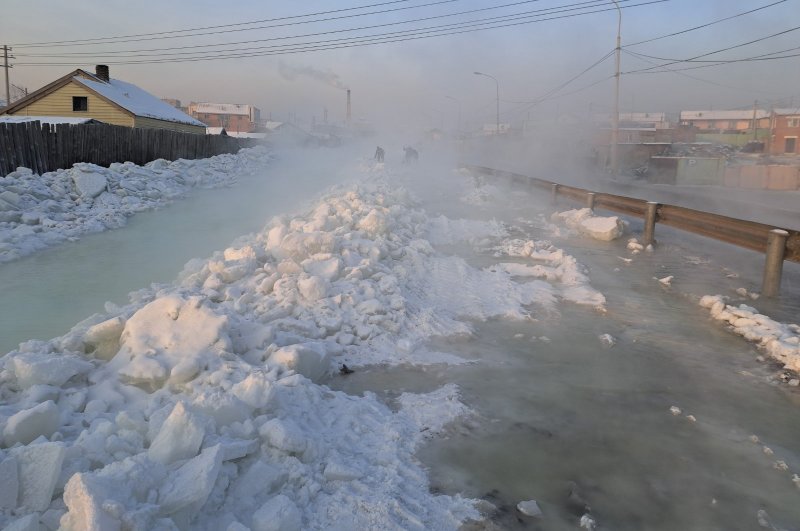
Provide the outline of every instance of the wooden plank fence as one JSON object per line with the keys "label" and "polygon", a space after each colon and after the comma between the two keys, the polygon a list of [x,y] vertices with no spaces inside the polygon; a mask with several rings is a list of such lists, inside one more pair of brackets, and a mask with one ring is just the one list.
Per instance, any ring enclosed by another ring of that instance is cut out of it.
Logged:
{"label": "wooden plank fence", "polygon": [[160,158],[169,160],[205,158],[224,153],[236,153],[240,148],[254,146],[258,141],[217,135],[203,135],[156,129],[144,129],[102,124],[43,124],[38,121],[21,123],[0,123],[0,178],[22,167],[26,167],[39,174],[60,169],[66,169],[78,162],[87,162],[106,167],[112,163],[129,161],[141,165]]}

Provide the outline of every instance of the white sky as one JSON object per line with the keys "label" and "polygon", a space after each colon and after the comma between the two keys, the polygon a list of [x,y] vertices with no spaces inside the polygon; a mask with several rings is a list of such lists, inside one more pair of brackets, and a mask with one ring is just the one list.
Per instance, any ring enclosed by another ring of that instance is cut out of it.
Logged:
{"label": "white sky", "polygon": [[[326,106],[331,120],[342,120],[345,109],[344,92],[304,74],[290,79],[280,73],[279,66],[330,73],[353,90],[353,114],[377,123],[392,119],[432,126],[454,127],[459,104],[445,96],[459,99],[463,123],[474,125],[494,121],[495,89],[493,80],[472,75],[477,69],[499,79],[502,120],[550,118],[565,112],[609,111],[612,105],[613,82],[610,78],[587,90],[534,105],[515,103],[534,100],[577,74],[614,48],[617,17],[615,10],[583,16],[458,35],[371,46],[286,55],[210,61],[156,64],[114,64],[112,51],[231,42],[287,36],[393,22],[505,4],[514,0],[456,0],[441,5],[340,20],[198,37],[100,45],[34,48],[14,46],[15,63],[52,61],[73,63],[54,66],[17,66],[11,70],[12,82],[34,90],[77,67],[92,69],[97,62],[110,63],[112,77],[132,82],[159,96],[189,101],[252,103],[262,109],[262,115],[284,120],[292,112],[301,120],[320,119]],[[0,25],[0,39],[10,44],[82,39],[171,30],[289,16],[377,3],[381,0],[318,1],[241,1],[224,4],[218,1],[78,0],[57,3],[47,0],[4,0]],[[757,98],[764,106],[800,104],[800,57],[774,61],[748,62],[687,71],[683,74],[629,75],[622,76],[621,111],[667,111],[751,107]],[[800,26],[800,0],[787,0],[777,6],[683,35],[633,47],[631,51],[667,58],[688,58]],[[667,2],[623,10],[622,45],[678,31],[768,4],[776,0],[671,0]],[[580,0],[541,0],[499,10],[361,32],[384,32],[574,4]],[[799,30],[709,58],[743,58],[800,46]],[[613,75],[613,56],[562,90],[571,92]],[[50,58],[23,56],[32,53],[71,53],[88,51],[96,55],[88,57]],[[651,66],[623,53],[622,72]],[[415,0],[372,8],[368,11],[423,4],[432,0]],[[342,38],[341,33],[313,39]]]}

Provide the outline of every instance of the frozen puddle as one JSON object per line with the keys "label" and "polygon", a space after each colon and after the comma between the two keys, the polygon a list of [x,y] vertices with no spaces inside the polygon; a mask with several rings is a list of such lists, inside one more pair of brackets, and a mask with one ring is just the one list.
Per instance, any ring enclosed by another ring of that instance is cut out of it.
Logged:
{"label": "frozen puddle", "polygon": [[469,337],[476,322],[497,318],[528,323],[538,311],[549,313],[560,295],[554,284],[540,280],[518,282],[505,270],[473,267],[458,257],[437,253],[427,238],[455,243],[476,230],[488,238],[505,238],[503,227],[489,223],[465,225],[427,217],[398,186],[377,179],[331,192],[303,215],[277,217],[261,233],[240,238],[235,245],[207,260],[191,260],[175,285],[136,291],[129,305],[85,320],[63,336],[47,341],[29,341],[0,359],[0,422],[2,426],[0,524],[19,528],[38,522],[47,529],[369,529],[456,529],[465,521],[481,518],[474,501],[455,494],[431,494],[427,477],[414,455],[422,441],[432,439],[472,415],[455,384],[445,384],[424,392],[399,395],[393,410],[373,395],[355,397],[319,384],[342,366],[448,363],[457,367],[466,361],[447,352],[420,348],[433,337]]}

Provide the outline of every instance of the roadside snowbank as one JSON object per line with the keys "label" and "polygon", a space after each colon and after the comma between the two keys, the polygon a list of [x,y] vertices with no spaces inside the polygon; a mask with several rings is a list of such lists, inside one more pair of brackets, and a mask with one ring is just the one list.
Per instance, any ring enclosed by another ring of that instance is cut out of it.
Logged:
{"label": "roadside snowbank", "polygon": [[[332,191],[305,214],[274,218],[262,232],[238,239],[233,246],[207,259],[190,260],[174,286],[145,289],[133,294],[131,305],[89,318],[58,339],[26,342],[0,360],[0,470],[15,471],[0,486],[0,526],[21,518],[64,529],[456,529],[466,519],[480,517],[471,500],[429,493],[427,476],[413,455],[418,443],[469,411],[452,384],[426,395],[401,395],[397,414],[372,395],[350,396],[322,385],[341,362],[351,367],[368,364],[437,363],[459,360],[419,348],[431,337],[472,333],[469,321],[499,317],[525,319],[534,311],[553,307],[559,284],[576,275],[575,263],[562,257],[563,272],[548,280],[517,283],[503,269],[476,269],[461,259],[436,253],[427,236],[442,244],[506,236],[497,224],[428,218],[395,184],[376,179]],[[559,253],[539,245],[537,253]]]}
{"label": "roadside snowbank", "polygon": [[73,240],[84,234],[118,228],[125,225],[127,218],[135,213],[160,207],[184,195],[193,187],[213,188],[231,185],[240,177],[257,172],[272,158],[264,147],[242,149],[238,154],[226,154],[199,160],[180,159],[172,162],[160,159],[139,167],[131,162],[113,164],[108,168],[86,163],[77,163],[72,168],[36,175],[26,168],[20,168],[0,180],[0,263],[10,261],[67,240]]}
{"label": "roadside snowbank", "polygon": [[700,305],[705,308],[709,309],[711,316],[715,319],[727,323],[733,332],[744,337],[748,340],[759,344],[769,356],[784,364],[785,368],[800,372],[800,325],[780,323],[760,313],[754,308],[744,304],[737,306],[726,304],[726,297],[719,295],[709,295],[701,298]]}

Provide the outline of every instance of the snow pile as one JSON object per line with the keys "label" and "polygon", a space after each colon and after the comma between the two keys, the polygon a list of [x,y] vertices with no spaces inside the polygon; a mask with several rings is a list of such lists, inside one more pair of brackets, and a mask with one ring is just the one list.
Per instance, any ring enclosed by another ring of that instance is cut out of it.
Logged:
{"label": "snow pile", "polygon": [[239,177],[257,172],[272,156],[263,148],[249,148],[234,154],[226,154],[200,160],[181,159],[171,162],[160,159],[140,167],[130,162],[113,164],[108,168],[86,163],[77,163],[70,169],[36,175],[26,168],[20,168],[0,180],[0,262],[10,261],[58,243],[92,232],[98,232],[123,226],[127,217],[141,211],[156,208],[184,195],[193,187],[211,188],[225,186],[235,183]]}
{"label": "snow pile", "polygon": [[584,208],[554,213],[551,217],[552,221],[565,224],[566,226],[594,239],[605,241],[610,241],[620,237],[624,231],[625,225],[617,216],[607,217],[595,216],[590,208]]}
{"label": "snow pile", "polygon": [[[555,288],[543,281],[517,283],[504,270],[477,270],[460,258],[439,255],[426,237],[436,225],[452,228],[439,234],[443,243],[465,237],[460,222],[434,221],[412,207],[405,191],[376,180],[330,193],[303,215],[277,217],[260,233],[240,238],[233,246],[205,260],[190,260],[174,286],[149,288],[132,294],[131,304],[88,319],[63,336],[47,341],[29,341],[0,359],[0,471],[11,471],[0,484],[0,525],[36,525],[66,529],[456,529],[464,519],[479,517],[470,500],[430,494],[425,473],[412,454],[425,436],[441,432],[444,425],[467,412],[452,385],[426,395],[402,395],[398,414],[381,404],[374,395],[349,396],[320,385],[337,364],[426,363],[446,361],[416,348],[435,335],[470,334],[468,319],[527,318],[534,304],[547,309],[554,301]],[[548,264],[562,279],[579,277],[575,262],[562,257]],[[469,226],[482,235],[499,234],[495,224]],[[530,255],[558,254],[556,250],[534,245]]]}
{"label": "snow pile", "polygon": [[500,256],[504,255],[517,258],[529,259],[535,265],[530,265],[523,263],[501,263],[491,267],[490,270],[504,273],[512,277],[528,277],[540,279],[556,283],[560,297],[564,300],[601,309],[605,306],[606,300],[603,294],[590,286],[589,279],[576,259],[546,240],[539,241],[516,239],[508,239],[496,248],[496,255]]}
{"label": "snow pile", "polygon": [[720,295],[709,295],[701,298],[700,305],[705,308],[709,309],[712,317],[728,324],[735,333],[744,337],[748,340],[757,343],[774,359],[784,364],[785,368],[800,372],[800,325],[781,323],[759,313],[755,308],[742,304],[738,306],[725,304],[726,298]]}
{"label": "snow pile", "polygon": [[483,244],[486,240],[500,238],[507,235],[507,230],[500,222],[494,221],[490,222],[462,219],[453,220],[442,215],[429,220],[426,237],[430,243],[434,245],[454,243],[460,241],[465,241],[475,245]]}

